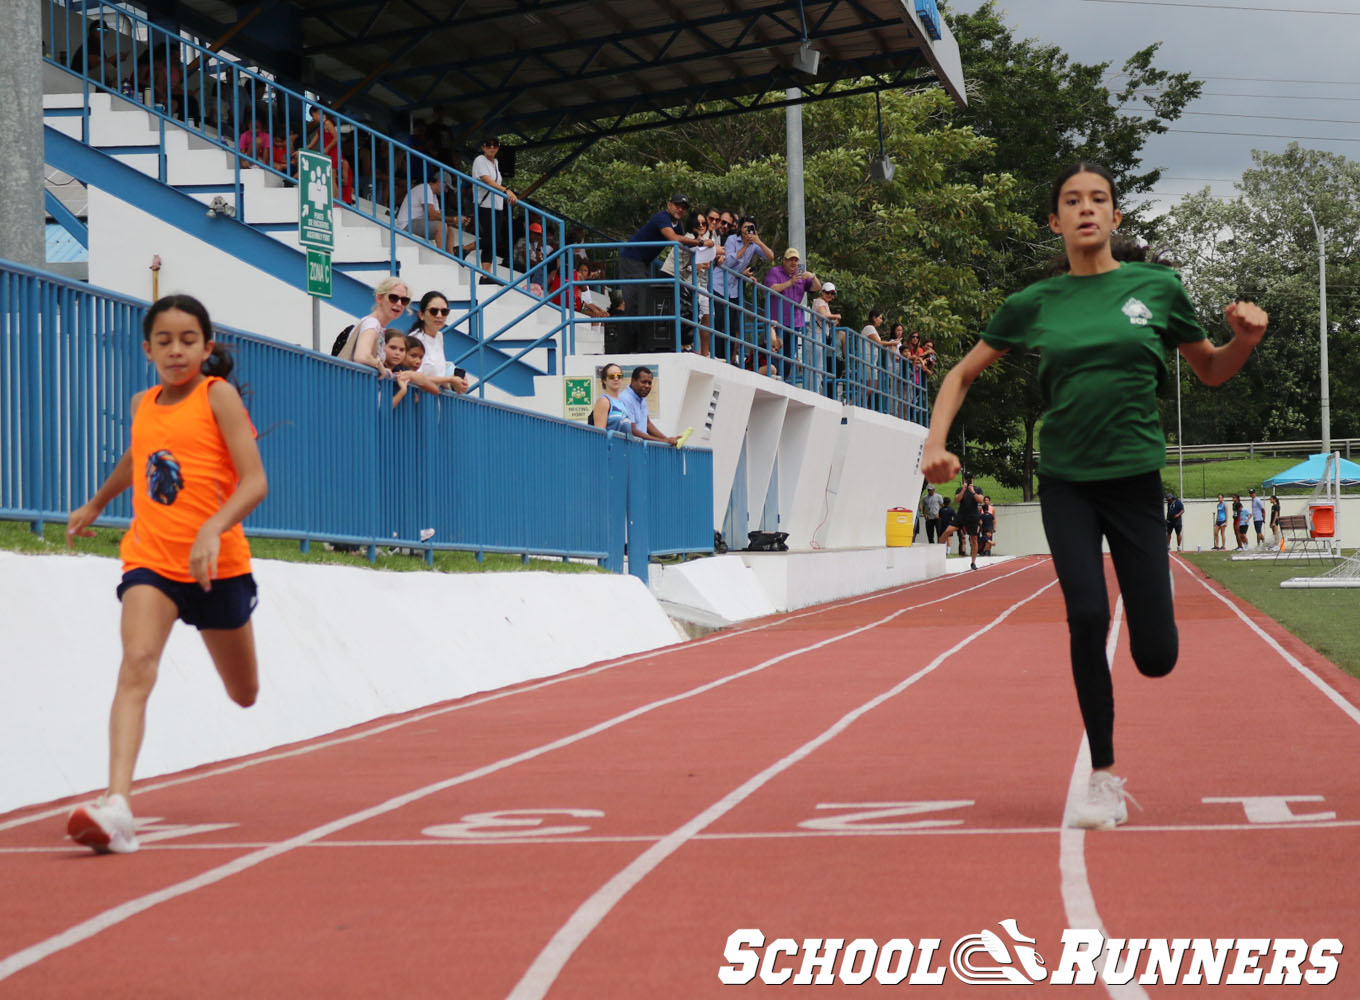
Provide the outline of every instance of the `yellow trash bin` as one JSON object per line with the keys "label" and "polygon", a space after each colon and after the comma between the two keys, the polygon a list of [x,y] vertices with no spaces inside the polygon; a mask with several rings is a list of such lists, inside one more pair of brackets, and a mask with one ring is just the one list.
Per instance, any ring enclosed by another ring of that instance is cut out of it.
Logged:
{"label": "yellow trash bin", "polygon": [[895,507],[887,510],[886,527],[886,545],[890,547],[905,547],[912,545],[913,529],[913,511],[907,508]]}

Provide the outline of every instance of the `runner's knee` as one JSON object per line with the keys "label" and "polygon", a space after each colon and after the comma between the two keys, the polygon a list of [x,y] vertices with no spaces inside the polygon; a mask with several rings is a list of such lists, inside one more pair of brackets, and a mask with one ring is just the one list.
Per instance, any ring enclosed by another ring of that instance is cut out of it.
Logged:
{"label": "runner's knee", "polygon": [[1178,660],[1178,634],[1173,626],[1167,633],[1150,642],[1145,640],[1136,641],[1131,638],[1131,653],[1137,668],[1142,675],[1150,677],[1164,677],[1172,671]]}

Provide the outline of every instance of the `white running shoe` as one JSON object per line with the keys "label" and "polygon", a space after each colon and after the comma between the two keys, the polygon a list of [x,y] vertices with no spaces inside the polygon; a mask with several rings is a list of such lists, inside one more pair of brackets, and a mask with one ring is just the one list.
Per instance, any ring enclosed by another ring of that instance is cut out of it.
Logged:
{"label": "white running shoe", "polygon": [[1084,800],[1076,804],[1068,819],[1068,826],[1089,829],[1112,829],[1128,820],[1128,812],[1125,800],[1133,798],[1124,789],[1125,779],[1119,778],[1107,771],[1099,770],[1092,773]]}
{"label": "white running shoe", "polygon": [[102,796],[94,802],[77,806],[68,814],[67,833],[75,842],[91,848],[97,853],[132,853],[138,850],[134,821],[127,799],[121,795]]}

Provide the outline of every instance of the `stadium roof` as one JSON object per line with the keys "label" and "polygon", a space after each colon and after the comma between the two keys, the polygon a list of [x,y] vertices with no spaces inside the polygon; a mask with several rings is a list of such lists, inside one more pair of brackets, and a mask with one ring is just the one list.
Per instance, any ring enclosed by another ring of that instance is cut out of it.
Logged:
{"label": "stadium roof", "polygon": [[[742,112],[758,102],[767,107],[787,102],[786,90],[799,89],[798,102],[887,88],[941,84],[956,101],[964,102],[958,47],[932,0],[691,0],[471,0],[440,3],[411,0],[148,0],[147,7],[161,10],[209,41],[225,38],[225,47],[268,66],[278,55],[293,59],[301,81],[347,112],[420,113],[440,105],[470,133],[490,129],[517,136],[522,147],[576,143],[610,133]],[[805,36],[821,56],[816,77],[793,68]],[[850,80],[859,81],[848,89],[831,85]]]}

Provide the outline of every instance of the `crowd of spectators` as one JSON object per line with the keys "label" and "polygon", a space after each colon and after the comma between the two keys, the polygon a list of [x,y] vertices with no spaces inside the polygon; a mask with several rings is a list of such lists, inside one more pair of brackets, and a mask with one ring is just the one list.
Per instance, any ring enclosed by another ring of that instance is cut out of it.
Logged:
{"label": "crowd of spectators", "polygon": [[377,283],[372,311],[352,325],[337,357],[372,367],[379,378],[395,380],[394,407],[404,399],[411,386],[433,394],[444,392],[467,393],[469,386],[465,372],[447,361],[444,348],[444,331],[450,319],[450,308],[447,297],[440,291],[427,291],[416,306],[417,316],[407,330],[397,325],[412,303],[408,287],[399,277],[390,276]]}
{"label": "crowd of spectators", "polygon": [[754,216],[713,206],[693,213],[689,197],[675,193],[665,207],[638,229],[620,252],[619,275],[624,287],[622,313],[627,321],[606,326],[605,354],[673,350],[675,341],[670,320],[648,325],[649,317],[673,311],[652,301],[653,293],[668,294],[652,270],[661,258],[660,274],[676,274],[680,279],[681,350],[720,357],[764,374],[785,378],[800,368],[820,368],[832,383],[845,379],[849,357],[863,359],[871,389],[884,393],[895,379],[923,387],[938,365],[933,341],[899,322],[888,328],[885,311],[875,306],[860,331],[858,344],[849,345],[843,312],[836,307],[837,287],[808,268],[798,247],[788,247],[778,254],[762,238]]}

